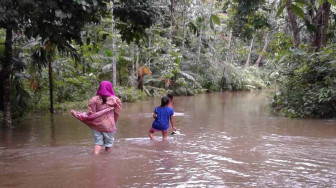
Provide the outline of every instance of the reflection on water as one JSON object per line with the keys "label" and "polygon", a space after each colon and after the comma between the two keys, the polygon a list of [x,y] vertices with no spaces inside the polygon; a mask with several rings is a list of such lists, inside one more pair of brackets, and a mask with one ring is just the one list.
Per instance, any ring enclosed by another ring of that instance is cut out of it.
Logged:
{"label": "reflection on water", "polygon": [[[149,112],[145,113],[139,113],[135,115],[133,114],[126,115],[129,117],[134,118],[135,116],[139,118],[144,118],[153,117],[153,113],[148,113]],[[174,117],[179,116],[188,116],[184,113],[180,112],[174,112],[174,116],[173,114]]]}
{"label": "reflection on water", "polygon": [[174,119],[176,126],[184,135],[171,136],[165,141],[161,141],[161,135],[157,133],[155,141],[150,141],[147,136],[147,132],[152,122],[152,108],[160,103],[159,99],[137,103],[123,104],[124,108],[118,124],[115,146],[110,153],[103,153],[97,156],[92,156],[92,136],[90,130],[69,114],[35,117],[19,124],[12,130],[0,130],[0,187],[156,187],[288,187],[336,187],[336,120],[291,119],[274,116],[266,111],[267,96],[264,92],[224,92],[190,97],[175,97],[174,110],[179,113]]}

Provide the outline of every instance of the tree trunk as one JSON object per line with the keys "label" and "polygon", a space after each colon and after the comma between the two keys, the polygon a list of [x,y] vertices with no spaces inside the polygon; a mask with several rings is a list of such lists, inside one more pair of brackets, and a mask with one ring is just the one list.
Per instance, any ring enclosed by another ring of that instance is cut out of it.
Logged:
{"label": "tree trunk", "polygon": [[267,32],[265,39],[265,44],[260,54],[259,55],[259,56],[255,64],[256,67],[259,67],[260,62],[263,55],[266,51],[268,44],[269,40],[268,39],[269,35]]}
{"label": "tree trunk", "polygon": [[287,0],[286,3],[286,8],[288,15],[290,26],[292,31],[293,43],[294,47],[296,48],[298,47],[300,43],[299,30],[295,17],[295,16],[291,8],[291,4],[292,0]]}
{"label": "tree trunk", "polygon": [[200,25],[199,37],[198,52],[198,62],[200,62],[201,49],[202,43],[202,22]]}
{"label": "tree trunk", "polygon": [[[232,52],[231,55],[230,63],[231,65],[234,60],[234,56]],[[234,53],[234,48],[235,50],[234,45],[232,50]]]}
{"label": "tree trunk", "polygon": [[253,35],[253,37],[251,41],[251,43],[249,49],[248,58],[247,56],[246,65],[244,66],[249,67],[250,65],[250,59],[252,51],[254,41],[255,35]]}
{"label": "tree trunk", "polygon": [[138,46],[137,45],[135,49],[136,51],[135,55],[136,53],[136,62],[135,67],[136,65],[136,71],[139,67],[139,63],[140,51]]}
{"label": "tree trunk", "polygon": [[183,0],[183,9],[182,13],[183,27],[183,33],[182,48],[182,49],[184,53],[185,41],[185,21],[186,7],[186,0]]}
{"label": "tree trunk", "polygon": [[53,71],[52,67],[51,58],[49,54],[48,56],[48,65],[49,81],[49,90],[50,94],[49,92],[50,96],[50,113],[54,114],[52,113],[54,113],[53,100],[53,73],[52,75]]}
{"label": "tree trunk", "polygon": [[114,61],[112,65],[112,70],[113,74],[112,79],[112,85],[115,86],[116,86],[116,82],[117,78],[116,79],[117,69],[116,62]]}
{"label": "tree trunk", "polygon": [[178,11],[176,10],[177,4],[177,0],[171,0],[171,8],[170,6],[171,14],[171,19],[172,31],[171,36],[172,34],[172,40],[175,36],[176,37],[178,29],[177,18],[176,12]]}
{"label": "tree trunk", "polygon": [[131,54],[132,68],[132,77],[135,76],[136,72],[135,68],[135,64],[134,60],[135,62],[134,53],[134,45],[132,41],[130,45],[131,50]]}
{"label": "tree trunk", "polygon": [[[186,7],[186,0],[183,0],[182,9],[182,20],[183,28],[182,30],[183,34],[182,38],[183,36],[182,41],[182,54],[184,54],[185,50],[185,23]],[[182,69],[183,59],[183,55],[182,58],[180,62],[180,69]]]}
{"label": "tree trunk", "polygon": [[112,21],[111,27],[112,37],[112,85],[115,86],[116,86],[117,80],[116,76],[117,72],[116,63],[116,55],[117,51],[116,53],[115,42],[115,25],[114,21],[113,8],[114,4],[112,0],[111,3],[111,15],[112,13],[111,20],[112,18],[111,22]]}
{"label": "tree trunk", "polygon": [[131,75],[129,79],[130,82],[133,87],[136,87],[137,85],[136,71],[135,62],[135,49],[134,44],[132,41],[130,44],[130,53],[131,53],[130,55],[132,64]]}
{"label": "tree trunk", "polygon": [[232,31],[230,31],[229,37],[228,41],[229,39],[228,43],[226,56],[225,61],[226,63],[229,57],[231,45],[232,35]]}
{"label": "tree trunk", "polygon": [[13,51],[12,47],[13,43],[12,44],[13,37],[12,28],[8,27],[6,30],[5,50],[5,60],[2,68],[3,94],[3,124],[5,128],[11,128],[11,111],[10,96],[11,84],[10,79],[12,60],[12,51]]}
{"label": "tree trunk", "polygon": [[148,37],[148,47],[147,54],[148,52],[147,56],[148,54],[147,59],[149,70],[151,67],[150,59],[151,53],[150,54],[151,43],[151,34],[149,34]]}
{"label": "tree trunk", "polygon": [[227,51],[224,63],[223,64],[223,76],[225,73],[226,69],[226,65],[228,62],[229,57],[231,53],[230,49],[231,47],[232,35],[232,31],[230,31],[228,42]]}
{"label": "tree trunk", "polygon": [[313,32],[311,35],[310,40],[311,38],[311,45],[314,51],[318,51],[319,49],[325,45],[326,39],[325,32],[327,28],[328,24],[330,8],[330,3],[325,0],[324,1],[324,3],[319,7],[315,17],[314,17],[312,21],[315,26],[316,26],[317,30],[317,32]]}
{"label": "tree trunk", "polygon": [[143,76],[144,76],[139,69],[140,53],[141,55],[139,46],[136,46],[136,64],[137,76],[137,80],[138,90],[139,88],[142,92],[143,90]]}

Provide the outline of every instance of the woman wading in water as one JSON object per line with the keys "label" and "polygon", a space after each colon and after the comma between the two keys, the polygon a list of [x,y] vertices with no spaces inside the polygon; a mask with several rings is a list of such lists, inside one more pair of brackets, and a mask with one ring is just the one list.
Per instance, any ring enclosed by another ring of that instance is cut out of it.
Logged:
{"label": "woman wading in water", "polygon": [[89,100],[88,107],[88,112],[77,112],[72,110],[71,113],[78,119],[82,122],[89,126],[92,130],[94,138],[94,145],[93,152],[95,155],[100,153],[101,147],[105,146],[105,151],[109,151],[113,144],[114,139],[114,135],[116,131],[116,123],[118,119],[121,108],[121,102],[119,98],[115,96],[111,82],[106,81],[102,81],[99,85],[96,95]]}

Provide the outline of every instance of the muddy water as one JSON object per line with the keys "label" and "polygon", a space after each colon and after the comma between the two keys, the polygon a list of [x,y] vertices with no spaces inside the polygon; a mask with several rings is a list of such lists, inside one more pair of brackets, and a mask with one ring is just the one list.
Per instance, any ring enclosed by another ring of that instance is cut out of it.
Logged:
{"label": "muddy water", "polygon": [[151,113],[154,106],[159,104],[159,99],[138,103],[124,104],[113,151],[96,156],[92,156],[92,136],[89,129],[68,114],[49,116],[34,117],[17,125],[15,129],[10,131],[0,130],[0,187],[336,187],[336,120],[291,119],[275,116],[266,111],[267,96],[265,92],[224,92],[205,95],[199,95],[192,97],[176,97],[174,107],[176,112],[175,123],[182,135],[172,136],[166,141],[162,141],[158,133],[155,141],[150,141],[146,135],[152,121]]}

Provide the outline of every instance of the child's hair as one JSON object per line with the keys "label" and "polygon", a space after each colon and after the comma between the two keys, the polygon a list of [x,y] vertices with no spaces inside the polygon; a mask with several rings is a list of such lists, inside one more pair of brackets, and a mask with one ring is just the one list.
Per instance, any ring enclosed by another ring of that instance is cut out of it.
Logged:
{"label": "child's hair", "polygon": [[165,96],[163,98],[162,96],[161,103],[161,107],[163,107],[167,105],[168,105],[169,101],[169,98]]}
{"label": "child's hair", "polygon": [[173,95],[170,93],[168,93],[167,96],[170,100],[173,100]]}

